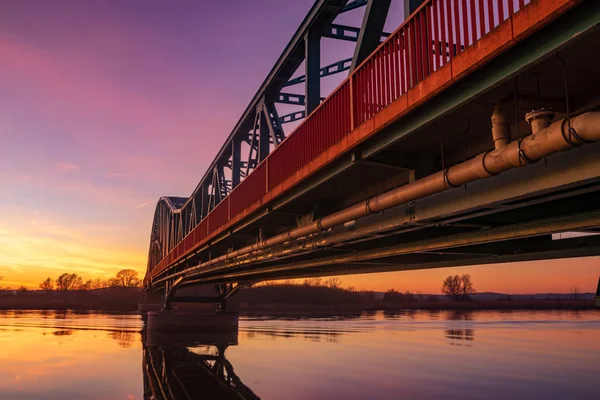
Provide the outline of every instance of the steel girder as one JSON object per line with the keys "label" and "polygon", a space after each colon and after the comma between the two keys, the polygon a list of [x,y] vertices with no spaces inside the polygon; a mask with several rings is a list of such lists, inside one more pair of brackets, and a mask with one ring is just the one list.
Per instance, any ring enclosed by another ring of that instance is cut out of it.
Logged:
{"label": "steel girder", "polygon": [[[390,0],[317,0],[273,67],[189,198],[180,198],[175,202],[169,197],[161,198],[158,203],[153,224],[148,263],[149,270],[173,249],[178,242],[189,233],[276,147],[286,138],[282,124],[302,119],[318,106],[322,99],[320,91],[320,78],[347,71],[353,65],[357,65],[362,57],[375,49],[384,35],[382,31]],[[352,59],[346,59],[324,66],[320,65],[320,42],[322,37],[333,37],[347,41],[351,35],[357,43],[357,49]],[[362,27],[351,27],[332,23],[338,15],[361,7],[365,9]],[[305,108],[279,117],[274,103],[285,103]],[[282,93],[280,89],[304,83],[305,94]],[[305,74],[292,79],[301,62],[305,62]]]}
{"label": "steel girder", "polygon": [[[432,114],[442,115],[451,108],[466,101],[465,97],[469,98],[492,82],[497,83],[502,77],[511,75],[507,71],[515,73],[538,58],[547,51],[549,47],[556,48],[572,38],[578,30],[583,30],[577,24],[573,24],[571,30],[568,29],[554,36],[546,36],[545,40],[528,42],[535,43],[536,49],[531,50],[530,45],[523,45],[508,52],[494,64],[493,73],[489,72],[491,67],[482,69],[481,73],[474,73],[474,77],[479,77],[484,73],[488,79],[476,80],[477,85],[471,85],[471,90],[467,90],[462,86],[456,86],[463,92],[461,97],[449,89],[445,94],[441,95],[442,99],[427,107],[427,112],[417,111],[415,119],[411,119],[409,128],[415,129],[416,126],[425,124],[432,119]],[[404,133],[401,125],[396,127],[363,148],[363,155],[376,153],[391,142],[389,137]],[[151,241],[150,249],[151,253],[160,254],[162,247],[160,242]],[[580,23],[595,23],[591,17],[581,19]],[[478,260],[478,262],[491,262],[493,261]],[[448,103],[452,104],[452,107],[448,107]],[[572,253],[568,256],[577,256]],[[353,272],[359,272],[355,268]],[[497,68],[499,63],[501,68]],[[155,226],[153,223],[153,233]],[[517,260],[512,257],[512,261]]]}

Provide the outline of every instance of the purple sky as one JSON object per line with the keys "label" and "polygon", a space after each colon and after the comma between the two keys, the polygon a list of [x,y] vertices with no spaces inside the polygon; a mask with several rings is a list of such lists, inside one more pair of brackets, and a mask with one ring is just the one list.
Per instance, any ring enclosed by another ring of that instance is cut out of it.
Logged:
{"label": "purple sky", "polygon": [[[145,271],[150,226],[156,200],[162,195],[189,195],[314,1],[160,1],[0,0],[0,228],[0,276],[4,276],[4,284],[36,286],[46,276],[55,277],[65,271],[75,271],[86,278],[106,278],[125,267]],[[423,282],[431,276],[421,271],[421,275],[391,274],[401,285],[379,275],[343,279],[358,287],[380,288],[381,284],[417,290],[421,288],[406,279]],[[353,47],[348,42],[335,45],[332,40],[323,39],[323,65],[350,55]],[[385,30],[392,31],[402,20],[401,1],[395,1]],[[342,23],[360,18],[358,13],[347,13]],[[324,85],[331,88],[344,77],[339,75]],[[590,262],[585,279],[598,271]]]}

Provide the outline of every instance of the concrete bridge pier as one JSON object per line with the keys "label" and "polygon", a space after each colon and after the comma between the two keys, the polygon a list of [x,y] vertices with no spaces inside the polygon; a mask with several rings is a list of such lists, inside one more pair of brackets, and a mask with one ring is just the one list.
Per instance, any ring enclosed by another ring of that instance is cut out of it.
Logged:
{"label": "concrete bridge pier", "polygon": [[159,311],[163,308],[164,304],[164,299],[160,292],[154,291],[145,291],[143,294],[143,298],[138,304],[138,313],[139,311],[144,317],[148,311]]}
{"label": "concrete bridge pier", "polygon": [[[145,307],[147,313],[146,326],[148,330],[172,331],[177,330],[220,331],[237,330],[238,324],[238,313],[234,310],[227,310],[227,298],[237,291],[237,287],[231,284],[193,286],[185,287],[174,284],[166,284],[164,293],[159,302],[154,301],[146,303]],[[159,304],[159,309],[155,306]]]}
{"label": "concrete bridge pier", "polygon": [[149,331],[179,331],[183,330],[204,331],[224,331],[237,330],[238,326],[238,313],[234,311],[222,311],[218,310],[213,312],[184,312],[172,310],[164,310],[160,311],[152,311],[148,312],[146,326]]}

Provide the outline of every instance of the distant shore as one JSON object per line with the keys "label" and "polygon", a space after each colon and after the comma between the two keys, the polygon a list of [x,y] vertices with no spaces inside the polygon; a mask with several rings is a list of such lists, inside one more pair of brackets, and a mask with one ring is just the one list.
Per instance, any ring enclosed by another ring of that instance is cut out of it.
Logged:
{"label": "distant shore", "polygon": [[140,298],[141,288],[116,287],[118,288],[107,288],[95,290],[52,291],[48,292],[39,290],[23,292],[5,291],[0,295],[0,310],[73,310],[84,311],[88,310],[130,312],[137,311]]}
{"label": "distant shore", "polygon": [[595,310],[595,302],[591,300],[518,300],[514,301],[492,300],[490,301],[443,301],[437,302],[417,301],[400,304],[389,304],[383,303],[367,305],[327,305],[276,303],[267,303],[247,305],[242,304],[238,309],[240,313],[251,316],[259,316],[263,315],[278,316],[329,315],[354,314],[358,313],[379,311],[390,312],[409,310],[470,311],[503,310]]}
{"label": "distant shore", "polygon": [[[245,315],[266,315],[283,316],[355,314],[380,310],[392,312],[406,310],[581,310],[595,309],[595,300],[588,295],[584,298],[574,299],[563,297],[539,299],[505,296],[501,298],[489,299],[454,300],[434,295],[423,296],[407,295],[390,300],[385,297],[379,298],[371,292],[356,292],[336,288],[275,285],[257,287],[241,291],[229,301],[229,308]],[[136,312],[142,296],[140,288],[107,288],[98,290],[82,291],[53,292],[37,291],[20,292],[6,291],[0,292],[0,310],[60,310],[122,312]]]}

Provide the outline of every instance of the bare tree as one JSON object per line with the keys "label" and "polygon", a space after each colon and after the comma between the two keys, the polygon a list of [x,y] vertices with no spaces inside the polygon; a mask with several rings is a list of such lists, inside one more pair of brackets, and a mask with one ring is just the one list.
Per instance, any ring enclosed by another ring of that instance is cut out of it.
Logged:
{"label": "bare tree", "polygon": [[336,277],[332,277],[332,278],[327,279],[324,284],[325,286],[333,289],[337,289],[341,287],[342,283],[341,279]]}
{"label": "bare tree", "polygon": [[56,280],[56,284],[57,290],[64,291],[73,290],[77,290],[82,286],[83,282],[82,278],[76,274],[62,273]]}
{"label": "bare tree", "polygon": [[442,289],[442,293],[453,297],[457,300],[465,299],[469,298],[471,294],[475,293],[475,290],[471,281],[471,277],[467,273],[462,275],[451,275],[446,278],[443,283]]}
{"label": "bare tree", "polygon": [[390,302],[398,302],[403,300],[404,298],[403,293],[399,292],[394,289],[389,289],[383,296],[383,301]]}
{"label": "bare tree", "polygon": [[476,293],[472,283],[471,278],[469,274],[463,274],[461,277],[461,283],[462,281],[461,289],[461,293],[463,300],[469,298],[472,294]]}
{"label": "bare tree", "polygon": [[45,279],[39,286],[42,290],[49,291],[55,290],[54,289],[54,285],[55,287],[54,280],[51,278],[49,277]]}
{"label": "bare tree", "polygon": [[443,283],[441,292],[449,296],[453,296],[455,298],[460,298],[460,279],[459,275],[451,275],[446,278]]}
{"label": "bare tree", "polygon": [[573,300],[577,300],[579,299],[581,295],[580,290],[578,286],[575,286],[571,288],[570,293],[572,297]]}
{"label": "bare tree", "polygon": [[116,277],[109,280],[109,285],[112,287],[139,287],[142,281],[139,279],[138,272],[132,269],[123,269],[117,273]]}
{"label": "bare tree", "polygon": [[109,286],[108,282],[106,281],[104,281],[98,278],[91,280],[90,289],[91,290],[93,290],[105,288]]}
{"label": "bare tree", "polygon": [[320,278],[313,278],[309,279],[305,279],[303,283],[303,285],[308,286],[313,286],[315,287],[322,286],[322,279]]}

